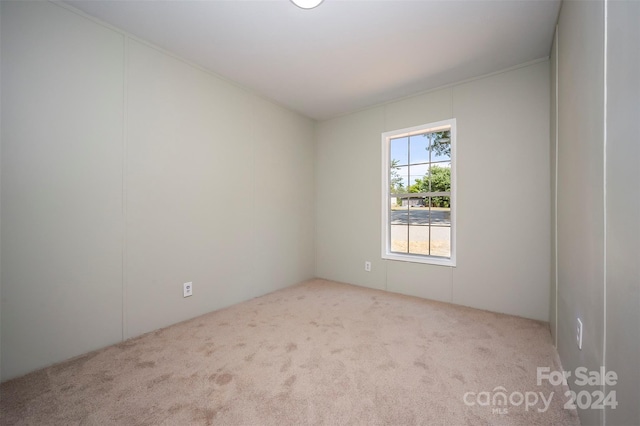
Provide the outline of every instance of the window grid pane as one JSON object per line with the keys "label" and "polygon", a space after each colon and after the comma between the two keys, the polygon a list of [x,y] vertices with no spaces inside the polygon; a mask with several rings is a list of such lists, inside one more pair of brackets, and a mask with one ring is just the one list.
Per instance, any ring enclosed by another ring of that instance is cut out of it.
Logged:
{"label": "window grid pane", "polygon": [[392,139],[390,144],[391,164],[389,174],[391,186],[390,191],[389,216],[390,252],[403,253],[451,258],[451,225],[450,218],[451,162],[450,131],[443,132],[427,133],[402,138]]}

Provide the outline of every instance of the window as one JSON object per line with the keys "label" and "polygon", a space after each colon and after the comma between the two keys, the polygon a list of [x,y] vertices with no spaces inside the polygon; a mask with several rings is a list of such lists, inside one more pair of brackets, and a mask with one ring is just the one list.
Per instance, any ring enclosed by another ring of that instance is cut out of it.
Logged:
{"label": "window", "polygon": [[455,154],[456,120],[452,119],[444,121],[388,132],[382,134],[383,160],[382,165],[383,187],[382,224],[383,230],[382,257],[386,259],[455,266]]}

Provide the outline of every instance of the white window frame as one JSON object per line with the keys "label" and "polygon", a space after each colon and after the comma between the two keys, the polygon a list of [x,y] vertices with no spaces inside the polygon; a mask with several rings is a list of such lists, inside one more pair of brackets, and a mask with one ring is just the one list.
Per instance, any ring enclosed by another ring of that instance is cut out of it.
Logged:
{"label": "white window frame", "polygon": [[[456,196],[457,188],[456,171],[457,167],[456,156],[456,141],[457,137],[456,126],[456,118],[445,120],[412,127],[382,133],[382,242],[382,251],[381,255],[383,259],[456,267],[456,219],[457,203]],[[440,131],[449,129],[451,132],[451,192],[450,196],[451,210],[451,254],[450,258],[416,254],[391,252],[390,219],[390,141],[398,138]]]}

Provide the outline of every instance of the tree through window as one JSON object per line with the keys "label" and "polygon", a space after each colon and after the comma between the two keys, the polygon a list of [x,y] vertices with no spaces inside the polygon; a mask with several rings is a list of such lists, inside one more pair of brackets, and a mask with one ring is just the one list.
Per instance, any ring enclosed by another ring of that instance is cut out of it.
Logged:
{"label": "tree through window", "polygon": [[454,220],[453,210],[455,206],[454,185],[455,120],[448,120],[444,122],[433,123],[409,129],[404,129],[383,134],[383,154],[385,167],[383,171],[385,204],[383,215],[385,222],[383,249],[383,258],[453,265],[454,261]]}

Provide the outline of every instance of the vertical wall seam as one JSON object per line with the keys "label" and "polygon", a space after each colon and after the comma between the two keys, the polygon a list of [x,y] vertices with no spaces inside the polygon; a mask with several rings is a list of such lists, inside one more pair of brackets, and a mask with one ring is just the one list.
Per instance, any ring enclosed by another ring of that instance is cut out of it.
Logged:
{"label": "vertical wall seam", "polygon": [[[608,0],[604,0],[604,34],[603,73],[603,169],[603,265],[603,340],[602,365],[606,372],[607,322],[607,147],[608,143],[607,114],[607,82],[608,26]],[[606,406],[602,414],[602,424],[606,426]],[[602,391],[606,396],[606,385],[603,380],[602,387]]]}
{"label": "vertical wall seam", "polygon": [[317,120],[313,120],[313,159],[312,157],[313,165],[313,178],[314,196],[313,203],[314,201],[313,236],[314,239],[313,244],[313,257],[314,261],[313,268],[313,272],[314,278],[318,278],[318,204],[319,206],[318,199],[319,190],[318,179],[318,167],[317,160],[319,156],[318,131],[319,124]]}
{"label": "vertical wall seam", "polygon": [[554,224],[555,268],[555,324],[554,341],[556,349],[558,348],[558,287],[559,281],[558,264],[558,198],[559,144],[559,100],[558,95],[559,79],[559,25],[556,25],[555,40],[556,45],[555,54],[555,83],[554,85],[555,95],[555,163],[554,214]]}
{"label": "vertical wall seam", "polygon": [[[455,263],[457,266],[458,260],[457,252],[458,248],[457,238],[458,234],[458,224],[457,215],[458,205],[457,186],[458,188],[457,166],[458,162],[457,157],[457,151],[456,154],[455,165],[454,165],[456,173],[455,178],[456,189],[455,200],[454,208],[456,213],[454,234],[452,244],[453,242],[453,248],[455,251]],[[454,267],[450,267],[450,302],[454,304]],[[454,119],[454,88],[450,86],[449,90],[450,94],[450,119]],[[458,141],[458,136],[457,121],[456,124],[456,148],[456,152],[459,146]]]}
{"label": "vertical wall seam", "polygon": [[[251,142],[251,199],[252,211],[256,211],[256,192],[257,182],[256,167],[257,138],[257,126],[256,122],[257,116],[257,101],[254,96],[249,95],[248,98],[250,114],[249,138]],[[255,220],[250,221],[251,236],[252,244],[251,243],[252,258],[259,258],[261,257],[258,252],[258,234]],[[250,286],[258,286],[259,283],[257,278],[259,274],[258,268],[251,268],[250,279]],[[243,297],[245,297],[246,292],[243,292]]]}
{"label": "vertical wall seam", "polygon": [[[1,313],[0,315],[0,382],[2,382],[2,352],[1,348],[2,336],[2,328]],[[1,136],[2,132],[0,131],[0,175],[1,177],[2,151],[2,138]],[[2,225],[1,217],[2,205],[1,201],[2,197],[0,195],[0,241],[2,241],[1,234]],[[2,90],[1,85],[1,80],[2,58],[0,55],[0,94]],[[0,129],[2,128],[2,110],[1,106],[2,102],[0,100]],[[2,256],[1,255],[2,251],[1,247],[2,245],[0,243],[0,272],[1,270],[1,260]],[[2,285],[1,280],[1,272],[0,274],[0,294],[1,292]],[[0,178],[0,193],[2,192],[1,189],[2,187]],[[0,296],[0,304],[1,306],[2,300]],[[0,47],[1,45],[1,36],[0,38]]]}
{"label": "vertical wall seam", "polygon": [[[388,269],[390,262],[384,259],[380,259],[385,265],[384,290],[388,292]],[[386,132],[388,131],[387,122],[387,105],[382,105],[383,117],[383,131]],[[387,190],[387,188],[383,188],[382,198],[383,197],[382,202],[386,209],[390,208],[389,207],[389,198],[385,199]],[[388,237],[386,233],[390,232],[389,227],[388,220],[387,223],[384,223],[385,229],[385,234],[380,236],[382,237],[385,244],[386,245]],[[385,163],[382,166],[382,174],[387,173]],[[378,243],[382,244],[382,240]],[[386,251],[387,247],[384,248]]]}
{"label": "vertical wall seam", "polygon": [[122,256],[121,263],[122,271],[121,271],[122,312],[121,325],[122,341],[126,340],[127,336],[127,271],[127,184],[127,139],[128,131],[127,127],[128,105],[128,83],[127,72],[128,74],[129,41],[128,37],[124,34],[123,49],[123,115],[122,138]]}

